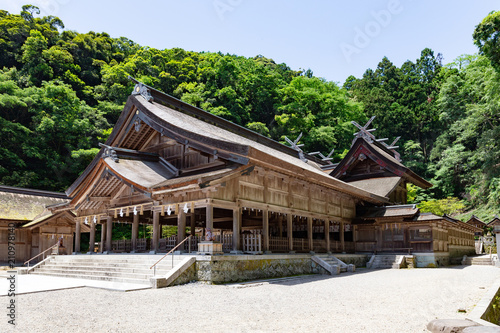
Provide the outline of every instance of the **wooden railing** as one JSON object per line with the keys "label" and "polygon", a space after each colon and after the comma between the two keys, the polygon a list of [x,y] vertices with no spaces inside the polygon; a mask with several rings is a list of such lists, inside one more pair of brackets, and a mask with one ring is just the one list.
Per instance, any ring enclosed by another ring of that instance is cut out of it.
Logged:
{"label": "wooden railing", "polygon": [[160,262],[166,257],[170,254],[172,254],[172,267],[173,269],[174,256],[173,252],[185,242],[186,240],[191,239],[192,235],[189,235],[182,241],[178,244],[171,250],[167,253],[154,264],[149,268],[152,269],[154,268],[154,277],[156,273],[156,265]]}
{"label": "wooden railing", "polygon": [[293,238],[293,250],[297,252],[309,252],[309,240],[305,238]]}
{"label": "wooden railing", "polygon": [[57,243],[47,249],[39,254],[26,261],[23,265],[24,265],[28,264],[28,271],[29,273],[29,263],[33,260],[43,255],[42,261],[45,260],[45,253],[50,250],[57,247],[57,249],[58,249],[60,242],[58,239]]}
{"label": "wooden railing", "polygon": [[288,238],[284,237],[269,237],[269,246],[271,251],[284,252],[288,252],[289,250],[289,242]]}
{"label": "wooden railing", "polygon": [[159,243],[158,248],[159,246],[159,251],[163,252],[164,251],[168,251],[176,247],[177,240],[177,236],[176,235],[165,238],[163,238],[159,239]]}
{"label": "wooden railing", "polygon": [[258,234],[257,235],[251,234],[243,234],[242,237],[242,241],[243,251],[246,252],[254,253],[258,253],[262,252],[262,235]]}

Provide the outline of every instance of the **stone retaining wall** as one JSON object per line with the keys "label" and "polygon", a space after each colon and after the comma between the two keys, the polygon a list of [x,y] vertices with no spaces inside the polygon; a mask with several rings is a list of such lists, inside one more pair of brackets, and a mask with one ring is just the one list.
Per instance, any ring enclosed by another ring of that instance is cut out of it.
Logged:
{"label": "stone retaining wall", "polygon": [[475,250],[475,248],[471,246],[450,245],[449,248],[450,264],[454,264],[458,265],[461,264],[461,261],[464,255],[471,256],[472,256],[476,255]]}
{"label": "stone retaining wall", "polygon": [[215,284],[234,282],[239,282],[249,280],[281,277],[305,274],[319,273],[322,268],[315,268],[313,271],[310,255],[274,255],[256,256],[238,255],[236,256],[198,256],[196,264],[197,280]]}
{"label": "stone retaining wall", "polygon": [[444,267],[450,265],[450,257],[448,253],[414,253],[415,262],[416,268],[427,268]]}
{"label": "stone retaining wall", "polygon": [[357,267],[366,267],[366,264],[370,259],[372,255],[370,254],[333,254],[333,257],[334,256],[342,261],[347,265],[352,264],[356,266]]}

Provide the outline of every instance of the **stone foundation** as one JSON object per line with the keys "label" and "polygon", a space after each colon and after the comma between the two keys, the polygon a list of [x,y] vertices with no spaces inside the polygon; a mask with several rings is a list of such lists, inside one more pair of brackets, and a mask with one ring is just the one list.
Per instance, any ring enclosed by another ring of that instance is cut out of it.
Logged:
{"label": "stone foundation", "polygon": [[366,264],[370,259],[372,255],[370,254],[334,254],[332,255],[339,259],[343,262],[348,265],[352,264],[356,267],[366,267]]}
{"label": "stone foundation", "polygon": [[313,271],[312,262],[310,255],[267,255],[261,256],[249,255],[237,255],[233,256],[198,256],[196,264],[197,280],[213,284],[218,284],[258,279],[275,278],[288,276],[314,273],[315,271],[319,273],[321,270],[316,267]]}
{"label": "stone foundation", "polygon": [[414,253],[413,255],[415,259],[415,267],[420,268],[429,268],[444,267],[450,265],[450,257],[448,253]]}
{"label": "stone foundation", "polygon": [[472,256],[476,255],[475,250],[475,248],[470,246],[466,246],[450,245],[449,248],[450,264],[456,265],[460,265],[462,259],[464,255],[471,256]]}

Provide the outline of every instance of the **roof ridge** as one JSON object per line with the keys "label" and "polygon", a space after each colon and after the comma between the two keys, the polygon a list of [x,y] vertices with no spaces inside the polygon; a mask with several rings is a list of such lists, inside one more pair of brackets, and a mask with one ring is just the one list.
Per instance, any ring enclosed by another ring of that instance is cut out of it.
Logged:
{"label": "roof ridge", "polygon": [[69,198],[65,193],[57,192],[42,190],[26,188],[16,187],[1,185],[0,186],[0,192],[3,192],[20,194],[36,196],[48,197],[64,199],[69,199]]}

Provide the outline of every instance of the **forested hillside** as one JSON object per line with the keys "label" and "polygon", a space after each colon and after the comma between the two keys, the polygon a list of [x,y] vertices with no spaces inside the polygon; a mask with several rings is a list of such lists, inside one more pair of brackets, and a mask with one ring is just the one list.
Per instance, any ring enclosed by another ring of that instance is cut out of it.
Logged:
{"label": "forested hillside", "polygon": [[[440,55],[427,48],[412,61],[408,61],[398,68],[387,58],[382,59],[375,70],[368,69],[361,78],[350,77],[342,86],[314,76],[311,71],[296,71],[263,56],[251,58],[219,53],[193,52],[177,49],[160,50],[139,45],[124,37],[114,38],[105,33],[65,31],[63,22],[57,17],[39,17],[37,7],[25,6],[19,15],[0,10],[0,184],[61,191],[70,185],[98,151],[98,142],[105,141],[134,85],[126,78],[130,75],[149,85],[199,107],[284,143],[284,135],[294,138],[302,132],[305,152],[320,151],[325,154],[335,147],[335,157],[338,161],[349,147],[355,130],[350,121],[363,123],[373,115],[377,116],[374,122],[377,137],[400,138],[399,145],[404,163],[436,185],[426,193],[410,191],[416,198],[451,213],[462,207],[488,217],[500,206],[499,105],[500,46],[497,41],[500,22],[498,13],[492,13],[470,31],[481,51],[481,55],[462,56],[451,64],[442,64]],[[434,200],[455,197],[451,206]]]}

